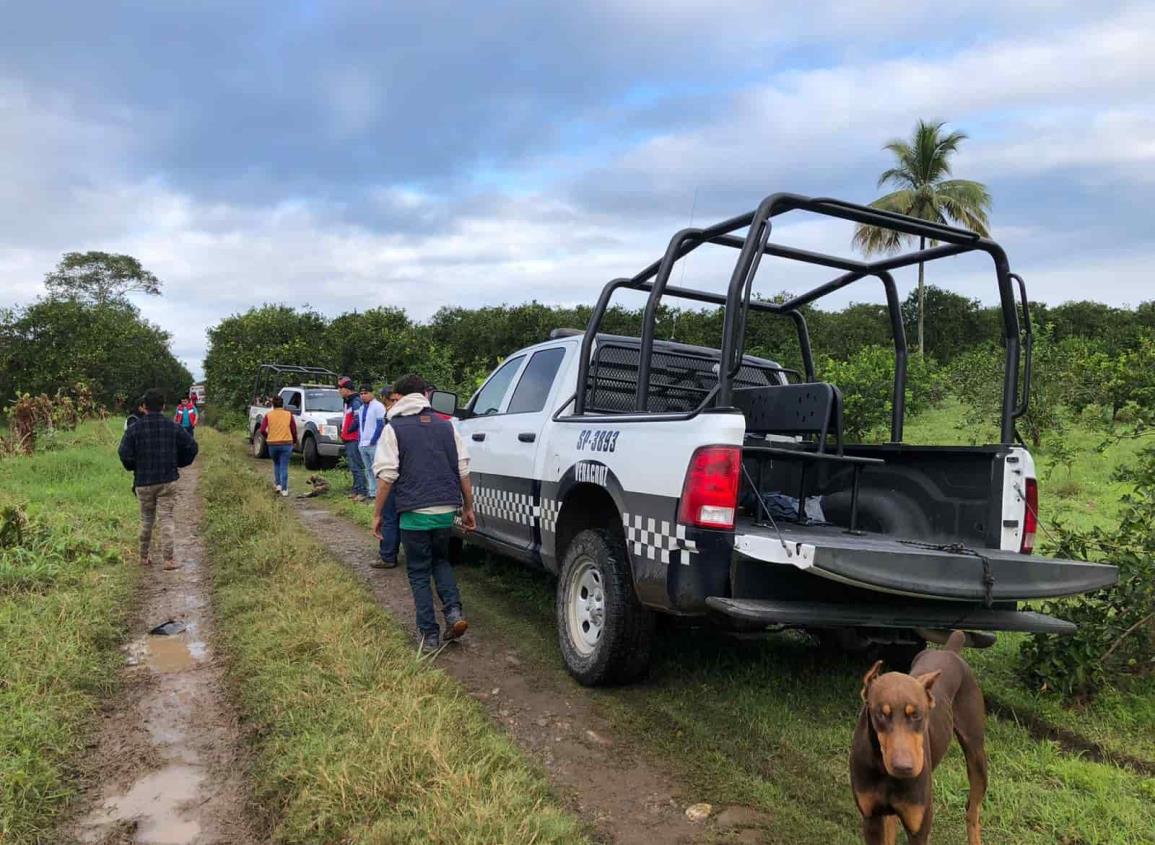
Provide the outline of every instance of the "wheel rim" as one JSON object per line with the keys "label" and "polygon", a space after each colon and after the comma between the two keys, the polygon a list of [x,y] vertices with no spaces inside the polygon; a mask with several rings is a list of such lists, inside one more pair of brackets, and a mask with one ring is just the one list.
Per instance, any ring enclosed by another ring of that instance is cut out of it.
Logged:
{"label": "wheel rim", "polygon": [[566,615],[569,638],[575,649],[584,656],[592,654],[599,644],[605,625],[605,591],[601,573],[592,559],[583,557],[572,567],[566,590]]}

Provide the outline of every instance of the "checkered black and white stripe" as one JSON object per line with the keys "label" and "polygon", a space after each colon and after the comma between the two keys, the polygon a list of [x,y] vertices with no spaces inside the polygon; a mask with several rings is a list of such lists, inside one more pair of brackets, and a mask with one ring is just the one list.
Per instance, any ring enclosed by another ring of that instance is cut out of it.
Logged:
{"label": "checkered black and white stripe", "polygon": [[639,515],[625,513],[623,517],[623,524],[626,534],[627,544],[636,556],[644,556],[651,560],[658,560],[667,564],[673,562],[689,565],[689,556],[698,553],[696,541],[686,538],[686,526]]}
{"label": "checkered black and white stripe", "polygon": [[542,497],[540,508],[540,525],[542,533],[556,533],[556,527],[560,511],[561,503],[555,499]]}
{"label": "checkered black and white stripe", "polygon": [[485,516],[504,520],[515,523],[532,527],[541,516],[541,507],[534,504],[532,497],[527,494],[479,486],[474,488],[474,505],[476,510]]}

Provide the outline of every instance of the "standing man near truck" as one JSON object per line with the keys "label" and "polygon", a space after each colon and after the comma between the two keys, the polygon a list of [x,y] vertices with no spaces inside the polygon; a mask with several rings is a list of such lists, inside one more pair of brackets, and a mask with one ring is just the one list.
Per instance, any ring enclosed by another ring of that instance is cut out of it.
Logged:
{"label": "standing man near truck", "polygon": [[[400,537],[399,516],[396,509],[396,489],[394,488],[389,494],[381,511],[382,521],[380,528],[379,559],[369,564],[372,568],[387,569],[395,568],[398,564],[400,545]],[[387,413],[400,397],[395,391],[393,385],[386,385],[380,392],[380,399]]]}
{"label": "standing man near truck", "polygon": [[454,519],[460,508],[462,528],[471,532],[476,526],[469,470],[469,457],[454,425],[434,414],[425,395],[427,386],[419,375],[407,375],[395,384],[395,392],[401,396],[388,411],[389,422],[380,439],[372,468],[378,482],[374,519],[374,535],[381,541],[383,508],[394,489],[408,576],[415,604],[417,626],[423,650],[437,650],[441,644],[430,584],[431,577],[443,606],[446,640],[460,638],[468,628],[448,555]]}
{"label": "standing man near truck", "polygon": [[372,471],[374,456],[378,442],[386,423],[386,413],[384,405],[375,398],[372,384],[363,384],[360,388],[361,408],[358,415],[359,447],[362,466],[366,468],[366,495],[370,501],[376,498],[377,480]]}
{"label": "standing man near truck", "polygon": [[338,390],[344,401],[344,414],[339,437],[344,445],[344,455],[352,475],[352,490],[350,498],[357,502],[367,498],[366,476],[368,468],[363,464],[359,447],[360,436],[358,426],[358,418],[362,403],[354,387],[351,379],[347,376],[342,376],[338,381]]}

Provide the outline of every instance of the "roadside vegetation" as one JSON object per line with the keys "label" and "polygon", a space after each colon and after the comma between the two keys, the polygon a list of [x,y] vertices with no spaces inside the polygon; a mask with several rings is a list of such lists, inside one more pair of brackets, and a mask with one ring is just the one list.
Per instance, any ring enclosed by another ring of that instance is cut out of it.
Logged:
{"label": "roadside vegetation", "polygon": [[421,660],[401,627],[376,605],[360,583],[313,540],[285,501],[270,496],[268,480],[243,458],[240,444],[210,429],[203,432],[201,489],[208,503],[204,520],[222,650],[229,656],[229,673],[256,749],[253,792],[274,842],[576,843],[585,840],[579,822],[557,804],[545,779],[491,723],[482,708],[427,660]]}
{"label": "roadside vegetation", "polygon": [[[632,688],[592,691],[611,719],[666,758],[701,800],[752,805],[772,815],[772,842],[857,842],[857,815],[846,784],[846,753],[858,708],[860,679],[868,666],[861,658],[823,656],[802,635],[776,634],[761,642],[741,642],[704,628],[688,629],[672,624],[661,638],[650,679]],[[989,744],[994,781],[984,810],[986,842],[999,843],[1147,843],[1155,819],[1155,678],[1147,673],[1103,689],[1098,696],[1077,705],[1023,682],[1020,651],[1030,637],[1003,634],[994,649],[968,652],[992,706]],[[1102,426],[1071,418],[1064,429],[1075,455],[1038,452],[1043,518],[1058,543],[1056,521],[1086,530],[1118,524],[1128,483],[1114,478],[1116,468],[1133,464],[1142,450],[1143,438],[1105,438]],[[552,579],[507,561],[481,557],[480,562],[458,569],[465,600],[475,624],[498,630],[543,670],[565,678],[557,652]],[[938,775],[936,841],[964,843],[965,772],[960,755],[952,753]],[[959,400],[948,396],[912,420],[906,433],[911,442],[968,443],[976,435]],[[346,499],[348,474],[330,470],[333,494],[319,501],[368,530],[372,507]],[[1048,479],[1077,483],[1075,494],[1056,495]],[[294,490],[305,491],[305,471],[293,464]]]}
{"label": "roadside vegetation", "polygon": [[18,844],[50,841],[53,824],[75,788],[75,768],[95,725],[100,704],[114,691],[122,658],[117,648],[124,638],[131,612],[131,596],[139,573],[129,551],[135,539],[136,500],[130,494],[130,483],[115,454],[120,434],[119,422],[92,421],[68,432],[59,432],[34,455],[0,460],[0,842]]}

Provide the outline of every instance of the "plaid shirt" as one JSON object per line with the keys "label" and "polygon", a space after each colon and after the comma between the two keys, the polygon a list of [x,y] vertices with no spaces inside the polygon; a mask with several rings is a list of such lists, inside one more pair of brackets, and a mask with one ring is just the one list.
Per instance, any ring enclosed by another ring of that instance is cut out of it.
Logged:
{"label": "plaid shirt", "polygon": [[190,465],[197,454],[198,447],[193,437],[170,420],[161,412],[147,413],[125,431],[118,450],[119,457],[125,469],[134,472],[134,486],[141,487],[176,481],[179,476],[178,468]]}

